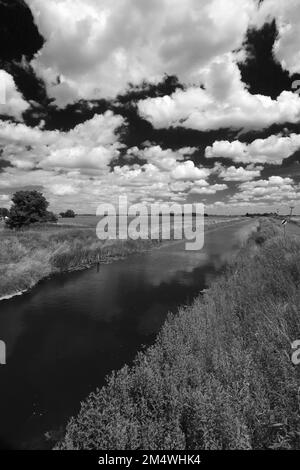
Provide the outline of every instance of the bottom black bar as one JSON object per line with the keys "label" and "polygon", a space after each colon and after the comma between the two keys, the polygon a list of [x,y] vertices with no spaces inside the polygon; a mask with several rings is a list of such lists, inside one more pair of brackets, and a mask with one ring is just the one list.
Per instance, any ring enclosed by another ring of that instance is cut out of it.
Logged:
{"label": "bottom black bar", "polygon": [[209,468],[216,465],[222,466],[227,465],[233,467],[236,465],[240,466],[244,464],[253,465],[266,463],[267,464],[287,465],[289,461],[295,460],[295,451],[277,451],[262,450],[260,451],[4,451],[3,457],[9,457],[10,462],[23,463],[27,461],[34,468],[35,463],[39,466],[44,463],[51,464],[51,463],[72,464],[88,466],[88,468],[102,468],[108,465],[123,468],[136,468],[142,466],[158,467],[160,465],[188,466],[192,468]]}

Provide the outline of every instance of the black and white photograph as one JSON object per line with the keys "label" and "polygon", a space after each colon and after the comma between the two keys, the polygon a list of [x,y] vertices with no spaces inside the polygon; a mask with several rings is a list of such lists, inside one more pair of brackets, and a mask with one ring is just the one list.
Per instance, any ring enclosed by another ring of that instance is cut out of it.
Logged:
{"label": "black and white photograph", "polygon": [[214,463],[256,463],[268,455],[274,464],[283,451],[300,450],[300,0],[0,0],[0,449],[30,462],[40,459],[39,467],[49,458],[82,465],[132,468],[144,465],[183,465],[209,467]]}

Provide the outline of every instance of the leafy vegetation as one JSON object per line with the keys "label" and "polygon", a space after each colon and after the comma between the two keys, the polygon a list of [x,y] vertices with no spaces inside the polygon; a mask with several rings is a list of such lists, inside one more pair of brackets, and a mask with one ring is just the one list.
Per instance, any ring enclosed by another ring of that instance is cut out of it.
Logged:
{"label": "leafy vegetation", "polygon": [[50,221],[54,222],[58,221],[55,215],[47,210],[49,204],[41,192],[35,191],[19,191],[14,194],[12,198],[13,205],[11,207],[8,214],[8,219],[6,222],[7,226],[12,229],[20,229],[21,227],[28,226],[32,224]]}
{"label": "leafy vegetation", "polygon": [[291,342],[300,338],[300,291],[300,240],[293,238],[284,239],[270,222],[262,221],[259,229],[228,268],[225,274],[217,280],[205,294],[196,299],[190,307],[181,308],[177,314],[170,315],[153,346],[138,355],[132,367],[127,366],[108,377],[106,386],[90,395],[82,405],[78,416],[69,421],[64,439],[57,447],[63,449],[146,449],[150,450],[213,449],[300,449],[299,392],[300,370],[291,363]]}
{"label": "leafy vegetation", "polygon": [[62,212],[61,211],[60,216],[63,218],[74,218],[76,215],[74,211],[70,209],[66,210],[68,211]]}

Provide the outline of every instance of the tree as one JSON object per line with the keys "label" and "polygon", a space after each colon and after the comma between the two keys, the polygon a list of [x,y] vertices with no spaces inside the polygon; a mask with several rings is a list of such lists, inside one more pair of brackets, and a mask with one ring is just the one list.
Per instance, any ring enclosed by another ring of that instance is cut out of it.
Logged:
{"label": "tree", "polygon": [[0,221],[3,217],[3,220],[6,216],[7,218],[9,214],[9,210],[6,208],[0,208]]}
{"label": "tree", "polygon": [[47,209],[49,204],[43,194],[34,190],[32,191],[19,191],[14,194],[12,198],[13,205],[11,206],[6,223],[9,228],[18,228],[39,222],[45,222],[49,221],[55,217],[52,213],[48,212]]}
{"label": "tree", "polygon": [[74,211],[69,209],[70,210],[68,210],[65,212],[61,212],[60,215],[61,217],[66,218],[74,218],[76,214],[75,213]]}
{"label": "tree", "polygon": [[52,212],[48,211],[47,212],[47,221],[50,222],[56,223],[58,219],[57,215]]}

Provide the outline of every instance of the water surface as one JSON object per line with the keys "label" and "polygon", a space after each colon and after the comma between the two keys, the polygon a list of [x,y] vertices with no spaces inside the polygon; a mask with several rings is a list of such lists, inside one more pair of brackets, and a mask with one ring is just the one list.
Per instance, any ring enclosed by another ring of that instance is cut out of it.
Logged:
{"label": "water surface", "polygon": [[239,248],[255,225],[254,221],[233,222],[229,227],[213,228],[206,234],[204,249],[199,252],[185,251],[183,242],[163,246],[146,253],[133,255],[125,259],[83,271],[60,275],[44,281],[30,292],[22,296],[0,302],[0,338],[7,344],[7,364],[0,367],[0,444],[1,448],[34,449],[51,447],[71,415],[78,412],[81,401],[98,386],[103,386],[106,374],[131,362],[137,351],[153,342],[169,311],[176,311],[179,305],[188,304],[222,269],[228,260]]}

